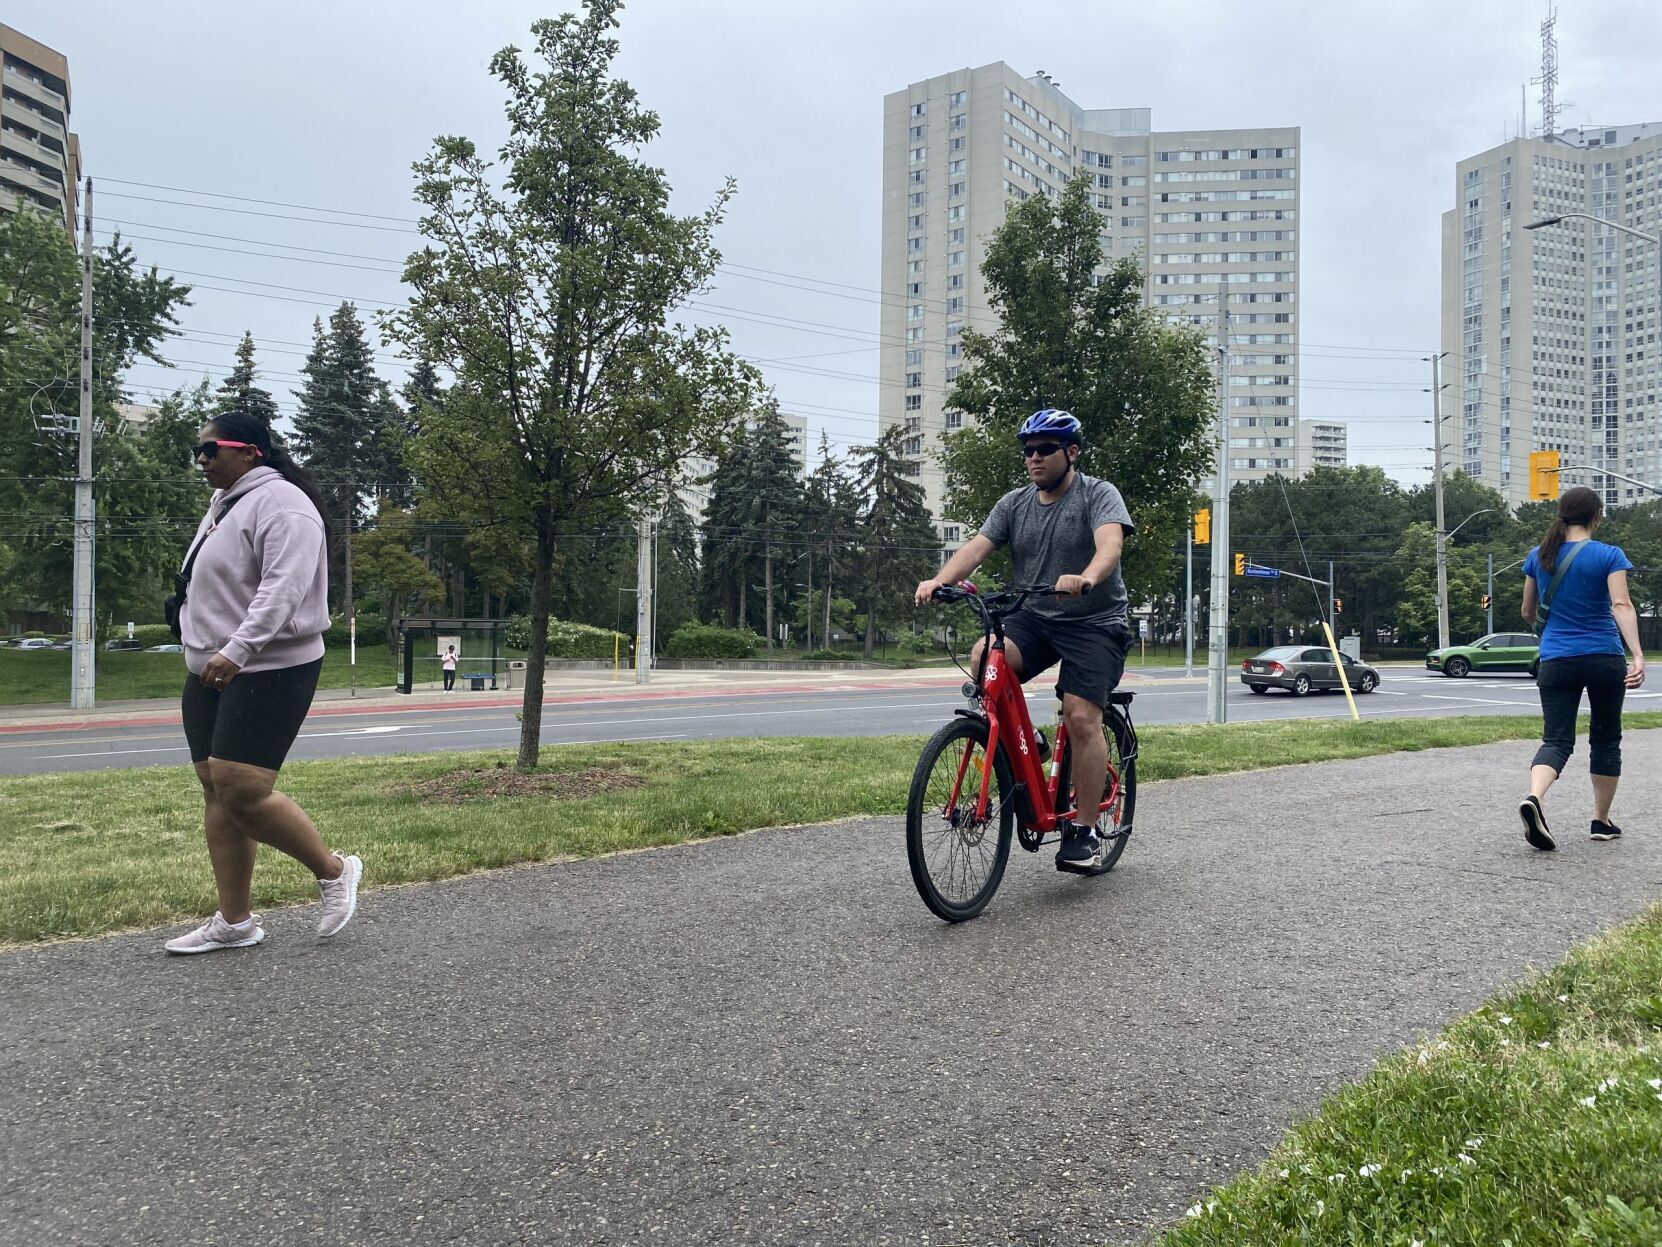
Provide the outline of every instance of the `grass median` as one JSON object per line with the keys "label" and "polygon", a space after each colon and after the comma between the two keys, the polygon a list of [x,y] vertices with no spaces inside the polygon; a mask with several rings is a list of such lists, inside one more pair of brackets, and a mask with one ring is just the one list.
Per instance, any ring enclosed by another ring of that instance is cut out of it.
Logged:
{"label": "grass median", "polygon": [[[505,866],[658,846],[759,828],[901,812],[922,737],[772,738],[548,747],[540,771],[519,777],[506,753],[444,753],[299,762],[284,768],[282,786],[312,814],[329,842],[364,856],[371,886],[437,880]],[[214,901],[201,833],[199,788],[187,767],[165,767],[0,778],[0,946],[154,926],[212,912]],[[1533,738],[1537,722],[1523,717],[1452,717],[1406,721],[1292,721],[1144,728],[1137,775],[1142,782],[1439,747]],[[254,901],[261,908],[314,899],[313,881],[296,863],[262,848]],[[1629,728],[1662,727],[1662,712],[1627,715]]]}
{"label": "grass median", "polygon": [[1556,1247],[1572,1244],[1636,1247],[1662,1243],[1662,904],[1640,919],[1577,949],[1558,967],[1497,998],[1435,1038],[1384,1060],[1366,1079],[1337,1093],[1312,1117],[1294,1128],[1263,1166],[1203,1198],[1159,1241],[1160,1247],[1219,1247],[1229,1245],[1469,1244]]}

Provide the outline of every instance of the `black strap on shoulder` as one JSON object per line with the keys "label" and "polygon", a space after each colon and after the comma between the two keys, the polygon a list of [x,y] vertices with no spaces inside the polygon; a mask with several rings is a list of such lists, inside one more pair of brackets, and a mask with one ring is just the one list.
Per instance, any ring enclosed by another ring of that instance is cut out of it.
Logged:
{"label": "black strap on shoulder", "polygon": [[221,503],[219,514],[210,525],[209,529],[193,546],[189,552],[181,570],[175,578],[178,592],[182,595],[191,578],[195,561],[206,538],[236,504],[247,494],[233,495]]}

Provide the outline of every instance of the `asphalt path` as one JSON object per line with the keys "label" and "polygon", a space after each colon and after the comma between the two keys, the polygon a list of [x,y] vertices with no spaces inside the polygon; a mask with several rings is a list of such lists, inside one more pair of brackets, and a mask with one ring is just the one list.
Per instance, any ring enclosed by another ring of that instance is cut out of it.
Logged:
{"label": "asphalt path", "polygon": [[1662,807],[1662,732],[1631,733],[1618,813],[1629,835],[1609,845],[1587,841],[1588,778],[1576,764],[1548,803],[1564,849],[1539,855],[1523,844],[1514,810],[1531,748],[1521,741],[1151,785],[1142,790],[1135,840],[1111,875],[1080,880],[1018,850],[1000,893],[981,919],[953,928],[929,917],[908,882],[898,818],[866,819],[367,893],[359,918],[335,941],[316,942],[310,906],[267,914],[272,939],[257,949],[169,960],[157,931],[0,954],[0,1245],[572,1244],[1063,1245],[1138,1242],[1218,1182],[1258,1162],[1288,1125],[1387,1052],[1456,1018],[1493,991],[1662,895],[1662,852],[1650,813]]}
{"label": "asphalt path", "polygon": [[[856,736],[924,732],[943,721],[960,700],[958,679],[885,685],[881,680],[851,680],[847,685],[772,692],[758,690],[637,697],[610,695],[545,704],[542,740],[548,745],[639,740],[685,740],[787,735]],[[294,760],[450,750],[505,749],[517,744],[519,728],[513,703],[453,709],[429,704],[352,710],[340,700],[318,705],[290,756]],[[0,775],[184,764],[189,757],[177,721],[154,714],[146,724],[0,732]],[[1455,714],[1539,714],[1534,681],[1523,674],[1456,680],[1414,669],[1384,669],[1379,689],[1356,700],[1363,717],[1439,716]],[[1168,672],[1134,679],[1125,686],[1138,691],[1133,713],[1138,724],[1205,722],[1205,680]],[[1348,717],[1343,695],[1334,691],[1301,698],[1277,690],[1256,696],[1232,678],[1229,694],[1231,721]],[[1036,682],[1030,689],[1030,710],[1036,723],[1054,718],[1054,698]],[[1639,709],[1662,693],[1628,693],[1629,705]]]}

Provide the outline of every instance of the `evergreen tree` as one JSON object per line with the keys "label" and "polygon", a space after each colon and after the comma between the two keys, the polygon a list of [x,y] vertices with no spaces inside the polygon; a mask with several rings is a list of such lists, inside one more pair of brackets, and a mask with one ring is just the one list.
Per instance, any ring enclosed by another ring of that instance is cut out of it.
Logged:
{"label": "evergreen tree", "polygon": [[864,653],[868,659],[873,655],[878,627],[883,620],[893,618],[909,606],[911,589],[938,566],[941,546],[924,500],[923,488],[906,473],[902,452],[902,427],[897,425],[885,431],[874,444],[854,450],[860,499],[860,594],[866,617]]}
{"label": "evergreen tree", "polygon": [[656,562],[657,635],[660,649],[663,641],[684,624],[698,621],[698,600],[700,565],[697,531],[686,505],[676,491],[669,491],[659,523]]}
{"label": "evergreen tree", "polygon": [[778,569],[795,562],[793,541],[800,530],[805,501],[800,468],[789,446],[789,429],[781,417],[776,403],[770,403],[755,419],[750,429],[749,452],[744,465],[750,525],[759,544],[763,580],[765,633],[769,652],[775,648],[777,637],[775,612]]}
{"label": "evergreen tree", "polygon": [[828,436],[822,432],[818,463],[805,487],[805,521],[808,558],[804,572],[820,608],[805,617],[805,643],[809,649],[816,648],[814,637],[817,632],[819,649],[829,647],[839,590],[846,590],[854,564],[855,540],[859,517],[859,491],[842,460],[832,454]]}
{"label": "evergreen tree", "polygon": [[269,429],[279,414],[278,406],[269,392],[255,384],[256,370],[254,361],[255,345],[251,331],[246,331],[235,352],[236,363],[231,373],[220,386],[216,394],[215,413],[245,415],[257,420]]}

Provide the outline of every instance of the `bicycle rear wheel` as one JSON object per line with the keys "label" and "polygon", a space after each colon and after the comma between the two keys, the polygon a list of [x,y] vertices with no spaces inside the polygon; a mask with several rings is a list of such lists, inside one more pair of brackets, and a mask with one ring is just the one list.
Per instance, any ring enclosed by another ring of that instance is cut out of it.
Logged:
{"label": "bicycle rear wheel", "polygon": [[[908,798],[906,828],[908,862],[916,889],[930,910],[945,921],[958,922],[975,917],[987,905],[999,885],[1008,860],[1015,817],[1015,784],[1002,755],[990,759],[986,750],[988,727],[979,720],[960,718],[942,727],[925,745],[918,762]],[[983,773],[990,764],[993,768],[985,816],[976,818]]]}
{"label": "bicycle rear wheel", "polygon": [[[1136,803],[1136,736],[1130,722],[1114,707],[1104,715],[1103,729],[1108,751],[1108,772],[1104,798],[1108,807],[1101,810],[1095,822],[1097,834],[1105,846],[1101,862],[1088,873],[1101,874],[1112,869],[1129,843]],[[1070,785],[1068,804],[1077,807]]]}

